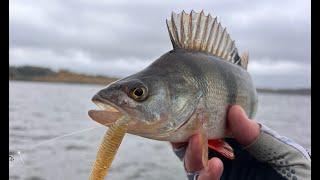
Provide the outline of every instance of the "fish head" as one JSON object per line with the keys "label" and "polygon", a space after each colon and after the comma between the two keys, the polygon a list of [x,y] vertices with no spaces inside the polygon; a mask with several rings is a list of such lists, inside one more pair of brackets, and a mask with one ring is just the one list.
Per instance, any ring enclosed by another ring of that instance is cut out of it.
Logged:
{"label": "fish head", "polygon": [[168,119],[170,107],[167,88],[162,80],[154,76],[150,76],[146,77],[145,73],[143,74],[139,74],[125,78],[110,84],[106,87],[95,94],[92,100],[101,110],[93,110],[89,111],[89,116],[96,121],[107,126],[111,125],[122,116],[126,116],[130,119],[129,124],[128,131],[134,134],[147,134],[152,132],[162,123],[166,122]]}
{"label": "fish head", "polygon": [[127,78],[113,83],[109,85],[105,88],[99,91],[92,99],[95,104],[103,110],[107,112],[118,112],[129,117],[132,123],[134,122],[138,124],[140,122],[144,122],[147,124],[151,124],[156,121],[160,120],[161,108],[156,111],[154,109],[155,106],[161,107],[161,101],[154,102],[158,99],[162,99],[166,96],[162,93],[158,93],[162,90],[161,89],[154,92],[151,86],[144,82],[139,79]]}
{"label": "fish head", "polygon": [[199,96],[193,82],[190,82],[190,77],[186,77],[168,66],[164,68],[159,67],[161,63],[155,63],[150,67],[138,73],[112,83],[97,93],[91,100],[101,108],[101,110],[89,110],[89,116],[94,120],[109,127],[114,122],[123,115],[128,116],[130,120],[128,128],[128,133],[134,134],[153,139],[160,139],[170,135],[170,132],[174,131],[187,121],[194,111]]}

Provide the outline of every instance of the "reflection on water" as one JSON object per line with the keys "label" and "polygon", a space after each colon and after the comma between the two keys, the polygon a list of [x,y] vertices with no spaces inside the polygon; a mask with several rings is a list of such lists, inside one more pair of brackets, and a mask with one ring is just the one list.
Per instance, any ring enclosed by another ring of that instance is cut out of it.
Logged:
{"label": "reflection on water", "polygon": [[[10,93],[9,108],[9,133],[10,153],[14,160],[9,162],[10,170],[10,179],[40,180],[45,179],[87,179],[94,161],[98,147],[106,129],[93,121],[87,115],[87,110],[96,108],[90,98],[102,87],[95,85],[60,84],[25,82],[16,82],[9,82]],[[172,152],[168,143],[151,140],[131,135],[126,135],[112,166],[109,175],[109,179],[186,179],[182,165]],[[259,94],[259,106],[256,119],[274,129],[280,133],[296,141],[305,147],[310,148],[310,96],[267,94]]]}

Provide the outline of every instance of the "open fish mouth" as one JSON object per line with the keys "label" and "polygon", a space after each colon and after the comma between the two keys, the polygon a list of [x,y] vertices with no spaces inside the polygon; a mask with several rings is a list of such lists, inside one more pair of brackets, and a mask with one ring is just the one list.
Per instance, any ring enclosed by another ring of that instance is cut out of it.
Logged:
{"label": "open fish mouth", "polygon": [[92,98],[92,102],[96,104],[99,109],[97,110],[91,110],[87,113],[90,117],[90,118],[99,123],[106,126],[110,126],[124,115],[126,115],[126,112],[124,111],[119,107],[113,103],[103,98],[99,95],[97,94]]}

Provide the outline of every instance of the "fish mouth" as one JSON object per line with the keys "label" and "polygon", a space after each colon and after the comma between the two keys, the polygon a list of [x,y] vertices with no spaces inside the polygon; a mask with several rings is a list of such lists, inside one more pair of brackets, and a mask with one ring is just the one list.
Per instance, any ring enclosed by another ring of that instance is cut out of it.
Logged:
{"label": "fish mouth", "polygon": [[102,97],[98,94],[97,94],[92,98],[92,102],[95,104],[96,104],[99,109],[97,110],[89,110],[88,113],[89,117],[95,121],[103,125],[108,126],[112,125],[115,122],[123,116],[127,116],[127,113],[121,108],[110,101]]}

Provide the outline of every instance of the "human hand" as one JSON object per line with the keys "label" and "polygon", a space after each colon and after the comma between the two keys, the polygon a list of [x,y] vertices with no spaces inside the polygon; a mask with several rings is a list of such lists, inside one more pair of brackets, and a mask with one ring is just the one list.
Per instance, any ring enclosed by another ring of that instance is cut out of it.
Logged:
{"label": "human hand", "polygon": [[213,158],[208,161],[208,165],[206,169],[204,169],[202,161],[201,152],[202,152],[201,147],[199,134],[196,134],[189,139],[189,142],[183,143],[171,143],[174,151],[179,158],[184,160],[184,167],[186,172],[189,179],[189,180],[193,179],[202,180],[219,180],[222,174],[223,170],[223,165],[222,161],[218,158]]}
{"label": "human hand", "polygon": [[232,106],[231,106],[228,112],[227,125],[227,131],[231,133],[232,137],[234,137],[241,145],[246,146],[247,146],[253,143],[258,137],[260,133],[260,125],[256,122],[258,121],[251,120],[248,118],[244,110],[238,105],[234,105]]}
{"label": "human hand", "polygon": [[[189,179],[193,179],[195,175],[200,180],[217,180],[221,177],[223,170],[223,165],[222,161],[218,158],[214,157],[208,161],[208,165],[205,170],[202,164],[200,138],[198,134],[196,134],[189,139],[189,142],[183,143],[172,143],[173,148],[178,157],[184,157],[184,166],[187,173]],[[233,136],[240,144],[244,146],[248,146],[256,140],[260,133],[260,125],[255,121],[250,120],[247,116],[243,109],[239,105],[235,105],[229,108],[227,123],[227,132]]]}

